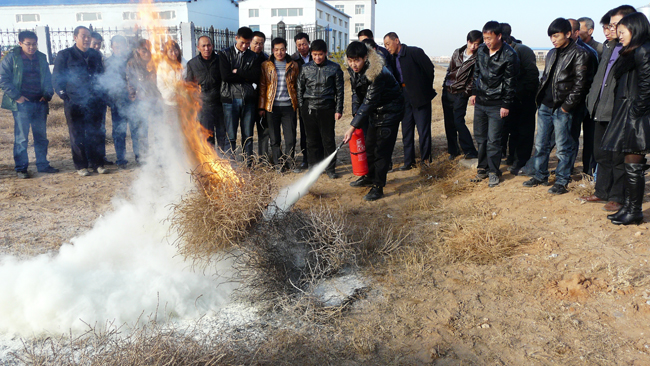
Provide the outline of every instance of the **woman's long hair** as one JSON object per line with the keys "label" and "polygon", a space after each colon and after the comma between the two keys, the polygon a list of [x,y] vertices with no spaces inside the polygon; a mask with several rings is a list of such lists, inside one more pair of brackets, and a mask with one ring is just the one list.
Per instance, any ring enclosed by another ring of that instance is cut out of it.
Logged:
{"label": "woman's long hair", "polygon": [[[171,61],[173,62],[171,64],[176,63],[180,64],[182,59],[182,53],[180,47],[177,42],[171,39],[168,40],[168,41],[164,43],[163,50],[163,54],[166,60]],[[170,49],[172,48],[176,49],[178,55],[176,60],[173,60],[169,59],[168,54],[168,50]]]}
{"label": "woman's long hair", "polygon": [[650,40],[650,23],[645,14],[639,12],[635,13],[629,14],[622,18],[618,25],[619,26],[625,26],[632,35],[630,43],[621,49],[620,54],[622,56],[632,53],[637,48]]}

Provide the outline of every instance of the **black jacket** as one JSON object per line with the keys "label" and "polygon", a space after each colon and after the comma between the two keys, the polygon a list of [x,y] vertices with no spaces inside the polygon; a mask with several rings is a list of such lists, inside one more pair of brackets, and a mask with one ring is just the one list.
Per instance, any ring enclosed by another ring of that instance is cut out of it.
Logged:
{"label": "black jacket", "polygon": [[[297,50],[292,56],[291,54],[291,58],[298,63],[299,67],[302,68],[302,66],[306,64],[304,60],[301,56]],[[313,61],[313,60],[310,53],[309,56],[309,61]]]}
{"label": "black jacket", "polygon": [[220,96],[222,80],[219,65],[219,57],[215,52],[209,60],[203,60],[201,53],[187,62],[187,71],[186,80],[189,82],[196,82],[201,88],[201,98],[204,104],[213,105],[219,105],[221,102],[221,96]]}
{"label": "black jacket", "polygon": [[472,80],[476,59],[476,52],[472,55],[463,63],[463,58],[467,45],[455,50],[451,58],[443,84],[444,89],[453,94],[461,94],[466,97],[471,96],[472,84]]}
{"label": "black jacket", "polygon": [[478,47],[477,54],[477,59],[474,71],[472,95],[476,96],[476,103],[483,105],[490,105],[494,106],[499,105],[503,108],[509,109],[514,101],[516,92],[516,79],[519,73],[519,61],[515,50],[504,42],[502,46],[491,58],[490,51],[485,44]]}
{"label": "black jacket", "polygon": [[[558,52],[557,48],[550,50],[546,57],[545,69],[541,79],[540,86],[535,100],[539,106],[544,96],[544,89],[547,85],[553,88],[552,91],[553,100],[556,105],[561,103],[561,107],[565,112],[570,112],[583,101],[587,94],[591,82],[589,53],[584,49],[571,40],[567,47],[561,54],[559,58],[556,57]],[[555,67],[553,75],[548,75],[557,59],[558,64]]]}
{"label": "black jacket", "polygon": [[[257,93],[252,85],[258,83],[261,73],[261,68],[262,58],[249,49],[245,51],[241,58],[240,65],[237,64],[237,51],[234,45],[219,52],[219,65],[222,83],[221,84],[221,101],[224,103],[231,103],[234,98],[242,98],[246,101],[256,103],[257,101]],[[237,69],[237,73],[232,73],[232,69]]]}
{"label": "black jacket", "polygon": [[343,113],[344,89],[344,75],[340,65],[330,60],[326,60],[322,65],[317,65],[313,60],[303,66],[298,79],[298,100],[301,107],[307,106],[310,110],[321,109],[334,109],[336,113]]}
{"label": "black jacket", "polygon": [[101,54],[94,49],[90,49],[84,54],[76,45],[59,52],[56,57],[52,76],[55,92],[65,101],[69,101],[78,105],[85,105],[98,103],[104,99],[104,93],[97,80],[104,71]]}
{"label": "black jacket", "polygon": [[[591,117],[594,121],[601,122],[608,122],[612,120],[612,115],[614,99],[614,92],[616,88],[616,81],[613,76],[613,72],[610,71],[606,80],[604,80],[605,73],[614,49],[618,42],[614,40],[605,43],[599,64],[587,97],[587,107]],[[620,60],[617,59],[615,64],[612,67],[612,71]],[[601,87],[603,90],[601,94]],[[603,89],[603,84],[605,84]]]}
{"label": "black jacket", "polygon": [[[431,101],[437,94],[433,88],[434,74],[434,66],[430,59],[423,50],[417,47],[409,46],[402,44],[400,51],[397,55],[393,55],[391,65],[395,71],[395,76],[407,90],[408,98],[409,103],[415,108],[421,107],[427,104],[431,103]],[[399,59],[403,80],[399,80],[399,73],[397,70],[397,58]]]}
{"label": "black jacket", "polygon": [[611,71],[617,81],[613,107],[613,117],[608,125],[602,140],[601,149],[611,151],[631,153],[645,152],[650,150],[650,41],[634,50],[631,54],[619,56],[615,66]]}
{"label": "black jacket", "polygon": [[519,73],[516,79],[516,92],[515,96],[516,100],[523,102],[527,100],[533,101],[537,92],[539,85],[539,70],[537,66],[537,60],[533,50],[524,45],[519,41],[515,41],[511,45],[517,54],[519,61]]}
{"label": "black jacket", "polygon": [[352,93],[352,112],[354,117],[350,124],[356,128],[364,128],[370,123],[376,127],[398,125],[403,118],[405,106],[400,86],[390,71],[384,65],[381,55],[377,52],[369,51],[369,56],[365,66],[361,73],[355,73],[352,69],[348,68]]}

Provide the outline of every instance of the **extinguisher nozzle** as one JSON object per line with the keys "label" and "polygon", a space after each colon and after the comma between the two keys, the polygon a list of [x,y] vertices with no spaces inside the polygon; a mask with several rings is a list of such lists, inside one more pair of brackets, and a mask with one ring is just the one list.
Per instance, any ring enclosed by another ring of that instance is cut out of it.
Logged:
{"label": "extinguisher nozzle", "polygon": [[338,146],[337,151],[341,149],[345,143],[345,141],[342,141],[340,145]]}

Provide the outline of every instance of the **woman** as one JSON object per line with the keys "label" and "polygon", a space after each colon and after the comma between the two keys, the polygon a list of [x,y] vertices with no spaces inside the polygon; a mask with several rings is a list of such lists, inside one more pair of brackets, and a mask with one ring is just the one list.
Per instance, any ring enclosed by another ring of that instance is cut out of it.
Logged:
{"label": "woman", "polygon": [[650,24],[644,14],[640,13],[626,15],[618,24],[617,32],[623,47],[612,71],[617,81],[612,118],[603,137],[601,149],[625,153],[625,171],[626,197],[623,207],[615,214],[607,216],[613,224],[620,225],[639,224],[643,222],[642,204],[645,185],[644,170],[647,169],[645,156],[650,150]]}
{"label": "woman", "polygon": [[[294,157],[294,150],[296,142],[296,125],[297,121],[296,112],[298,107],[297,88],[297,80],[299,72],[299,65],[286,55],[287,41],[282,38],[275,38],[272,42],[272,55],[269,60],[262,63],[262,71],[260,80],[259,99],[258,107],[260,116],[266,116],[270,132],[270,141],[272,152],[273,164],[280,165],[279,169],[281,173],[287,170]],[[285,144],[284,155],[281,150],[281,130],[284,134]]]}
{"label": "woman", "polygon": [[151,43],[147,40],[143,39],[138,42],[137,46],[127,64],[126,69],[126,78],[129,95],[129,99],[133,102],[130,109],[130,116],[132,120],[131,129],[131,133],[135,158],[136,162],[139,163],[139,159],[148,151],[148,129],[149,119],[156,114],[156,110],[160,94],[156,86],[156,75],[155,68],[152,62],[151,47]]}
{"label": "woman", "polygon": [[177,97],[176,89],[179,82],[182,82],[185,78],[185,63],[181,56],[181,51],[178,43],[170,39],[163,45],[163,57],[157,68],[157,86],[162,96],[163,104],[163,113],[165,121],[169,122],[176,122],[178,116],[177,103],[176,97]]}

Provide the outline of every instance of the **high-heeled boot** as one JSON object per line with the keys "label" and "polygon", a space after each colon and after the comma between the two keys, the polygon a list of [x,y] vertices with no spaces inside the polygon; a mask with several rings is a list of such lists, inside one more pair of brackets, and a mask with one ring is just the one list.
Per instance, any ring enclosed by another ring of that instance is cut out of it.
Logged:
{"label": "high-heeled boot", "polygon": [[611,222],[614,224],[621,225],[639,224],[643,222],[642,203],[644,195],[645,184],[644,173],[645,164],[631,164],[625,163],[626,185],[629,195],[629,203],[627,212]]}
{"label": "high-heeled boot", "polygon": [[607,215],[607,219],[612,220],[617,220],[628,212],[630,201],[629,189],[627,188],[627,184],[625,184],[626,186],[624,190],[624,198],[625,196],[624,202],[621,208],[617,212],[613,214]]}

